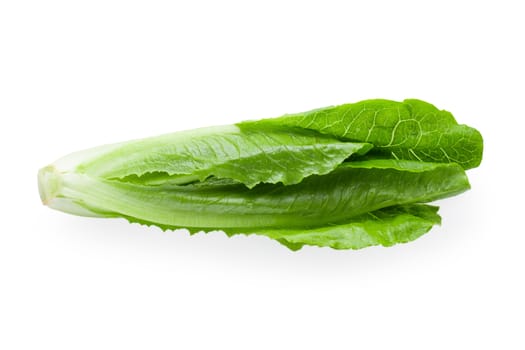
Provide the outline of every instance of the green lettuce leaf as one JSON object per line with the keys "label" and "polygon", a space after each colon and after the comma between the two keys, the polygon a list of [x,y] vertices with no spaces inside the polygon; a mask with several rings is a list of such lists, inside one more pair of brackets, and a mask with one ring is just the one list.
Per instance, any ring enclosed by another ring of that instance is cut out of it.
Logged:
{"label": "green lettuce leaf", "polygon": [[441,223],[441,219],[437,212],[439,207],[420,204],[412,204],[408,205],[394,206],[381,209],[352,218],[346,223],[309,228],[269,229],[256,230],[252,233],[269,237],[278,241],[292,250],[297,250],[306,245],[324,247],[330,247],[336,249],[360,249],[371,246],[379,245],[387,247],[395,244],[413,241],[430,230],[435,225]]}
{"label": "green lettuce leaf", "polygon": [[139,222],[152,223],[162,227],[187,228],[211,230],[307,227],[336,224],[366,213],[390,206],[431,201],[461,193],[470,187],[463,168],[455,164],[426,163],[423,167],[418,161],[372,160],[368,161],[343,163],[329,174],[309,176],[298,184],[286,186],[282,184],[260,184],[250,189],[243,184],[230,179],[211,179],[193,184],[149,186],[141,184],[104,179],[77,173],[61,173],[52,167],[44,169],[40,177],[50,192],[41,194],[49,206],[75,214],[108,217],[125,217]]}
{"label": "green lettuce leaf", "polygon": [[[355,250],[378,245],[386,247],[401,243],[406,243],[414,240],[426,233],[435,225],[441,223],[441,218],[437,213],[439,207],[421,204],[408,204],[392,206],[363,214],[352,218],[343,223],[320,226],[312,226],[288,228],[264,228],[254,229],[244,228],[240,229],[228,228],[220,230],[230,237],[236,235],[261,235],[277,241],[291,250],[296,251],[306,245],[322,247],[329,247],[335,249],[351,249]],[[130,217],[125,217],[130,223],[138,223],[143,225],[160,227],[163,231],[179,229],[177,227],[158,224]],[[187,228],[191,235],[201,232],[208,233],[218,230]]]}
{"label": "green lettuce leaf", "polygon": [[370,143],[374,145],[374,152],[382,157],[433,162],[451,162],[459,164],[465,169],[477,167],[482,160],[483,142],[481,135],[476,129],[463,125],[458,124],[450,112],[440,110],[430,104],[420,100],[410,99],[400,102],[377,99],[313,110],[308,112],[287,115],[277,118],[243,122],[238,124],[241,128],[246,127],[263,129],[277,127],[298,127],[316,131],[345,140]]}
{"label": "green lettuce leaf", "polygon": [[362,155],[372,148],[372,144],[341,141],[333,137],[309,130],[297,129],[265,128],[264,132],[248,128],[242,129],[235,126],[225,126],[186,131],[101,147],[71,155],[57,162],[59,167],[96,177],[139,183],[146,185],[156,185],[168,183],[181,184],[204,180],[210,176],[233,179],[243,183],[250,188],[259,183],[276,183],[281,182],[286,185],[299,183],[303,178],[315,174],[322,175],[330,172],[351,155]]}

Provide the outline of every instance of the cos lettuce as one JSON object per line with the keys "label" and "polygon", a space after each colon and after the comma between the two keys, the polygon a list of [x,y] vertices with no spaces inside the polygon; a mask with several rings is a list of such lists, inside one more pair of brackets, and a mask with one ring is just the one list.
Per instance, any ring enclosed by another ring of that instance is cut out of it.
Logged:
{"label": "cos lettuce", "polygon": [[158,226],[164,229],[187,228],[191,232],[221,230],[228,234],[260,234],[276,240],[292,249],[297,249],[305,245],[326,246],[338,249],[357,249],[373,245],[389,246],[414,240],[440,221],[436,207],[422,204],[461,193],[470,187],[464,170],[480,165],[482,154],[482,138],[478,131],[455,121],[451,114],[422,101],[410,100],[399,102],[384,100],[371,100],[276,118],[244,122],[234,125],[191,130],[100,147],[71,154],[40,170],[38,178],[41,200],[52,208],[79,215],[102,217],[122,217],[134,222]]}

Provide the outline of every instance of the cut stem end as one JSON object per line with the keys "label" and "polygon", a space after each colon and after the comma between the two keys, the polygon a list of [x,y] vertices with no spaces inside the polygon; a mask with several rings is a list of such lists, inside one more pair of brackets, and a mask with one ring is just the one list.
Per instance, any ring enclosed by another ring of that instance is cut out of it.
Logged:
{"label": "cut stem end", "polygon": [[60,175],[56,169],[53,165],[49,165],[39,170],[38,175],[38,185],[40,197],[44,205],[49,205],[59,192],[61,180],[60,179]]}

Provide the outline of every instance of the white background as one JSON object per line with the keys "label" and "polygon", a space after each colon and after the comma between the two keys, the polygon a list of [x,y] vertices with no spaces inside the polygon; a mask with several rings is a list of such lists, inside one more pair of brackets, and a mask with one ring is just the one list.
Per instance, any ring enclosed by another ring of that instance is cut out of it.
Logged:
{"label": "white background", "polygon": [[[267,1],[258,3],[243,1],[103,1],[1,1],[0,6],[0,115],[1,121],[0,348],[5,349],[438,349],[524,349],[525,307],[525,237],[523,207],[523,176],[519,169],[523,160],[525,69],[523,12],[518,1],[354,1]],[[473,189],[463,195],[440,202],[444,224],[413,243],[389,248],[375,247],[358,251],[339,251],[307,247],[294,253],[263,237],[236,237],[229,239],[220,233],[190,236],[185,232],[167,232],[129,224],[122,220],[87,219],[53,211],[41,205],[36,187],[36,171],[69,152],[97,145],[185,129],[278,115],[369,98],[421,98],[453,112],[459,121],[478,128],[486,139],[483,166],[468,172]]]}

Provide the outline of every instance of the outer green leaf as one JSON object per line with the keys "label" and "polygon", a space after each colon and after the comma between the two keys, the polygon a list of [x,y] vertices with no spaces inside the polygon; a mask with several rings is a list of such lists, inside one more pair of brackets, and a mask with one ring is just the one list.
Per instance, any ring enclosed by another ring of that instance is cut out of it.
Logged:
{"label": "outer green leaf", "polygon": [[133,218],[137,221],[153,223],[162,226],[203,229],[284,228],[319,226],[343,222],[353,217],[394,205],[431,201],[460,193],[470,188],[463,168],[455,164],[428,164],[423,167],[416,161],[390,161],[344,163],[331,173],[322,176],[312,175],[298,184],[287,186],[280,184],[260,184],[252,189],[231,180],[208,180],[198,184],[153,186],[102,179],[83,174],[71,173],[58,173],[54,168],[46,168],[40,173],[41,188],[49,190],[41,194],[45,202],[52,207],[82,215],[87,211],[92,215]]}
{"label": "outer green leaf", "polygon": [[396,159],[403,159],[436,162],[454,162],[467,169],[478,166],[482,160],[483,142],[480,132],[465,125],[459,125],[448,111],[439,110],[431,104],[419,100],[411,99],[400,102],[377,99],[319,109],[303,113],[287,115],[278,118],[244,122],[237,125],[246,126],[263,128],[276,126],[283,127],[298,127],[314,130],[346,140],[371,143],[375,146],[375,151],[383,156],[387,156]]}
{"label": "outer green leaf", "polygon": [[336,225],[328,225],[314,228],[266,229],[257,230],[251,233],[267,236],[278,241],[293,250],[299,249],[304,245],[309,245],[339,249],[359,249],[374,245],[391,246],[395,244],[413,241],[428,231],[436,224],[440,224],[441,218],[437,213],[438,207],[418,204],[394,206],[371,212],[352,218],[348,222]]}
{"label": "outer green leaf", "polygon": [[[265,128],[264,132],[248,128],[242,129],[235,126],[227,126],[181,132],[108,146],[67,157],[57,163],[67,163],[66,169],[106,179],[119,179],[123,181],[154,185],[166,183],[182,184],[205,179],[211,176],[234,179],[251,188],[259,182],[293,184],[300,182],[303,178],[313,174],[325,174],[331,171],[352,154],[363,154],[372,148],[371,144],[340,141],[330,136],[308,130],[296,129]],[[70,158],[80,159],[71,164]]]}

